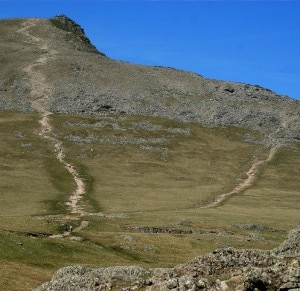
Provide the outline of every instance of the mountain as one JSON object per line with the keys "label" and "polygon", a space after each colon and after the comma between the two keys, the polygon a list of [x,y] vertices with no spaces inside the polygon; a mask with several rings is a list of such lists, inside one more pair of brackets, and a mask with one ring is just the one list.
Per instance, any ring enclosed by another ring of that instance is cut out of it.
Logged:
{"label": "mountain", "polygon": [[243,290],[295,290],[300,287],[299,267],[300,155],[300,102],[277,94],[260,86],[208,79],[194,73],[169,68],[138,65],[111,59],[96,49],[78,24],[66,16],[60,15],[50,19],[9,19],[0,21],[0,126],[0,261],[1,267],[0,290],[112,290]]}
{"label": "mountain", "polygon": [[[193,73],[176,70],[171,68],[153,67],[138,65],[112,60],[96,50],[85,35],[81,27],[65,16],[58,16],[52,19],[12,20],[1,21],[1,26],[5,28],[1,30],[2,48],[1,66],[3,71],[0,82],[1,97],[0,108],[5,109],[14,109],[26,112],[32,110],[30,91],[31,85],[22,68],[40,58],[41,63],[45,62],[48,66],[40,66],[36,63],[37,70],[46,78],[48,98],[45,105],[50,112],[82,114],[98,114],[106,111],[120,113],[156,116],[187,122],[195,122],[210,126],[233,126],[250,128],[261,131],[282,142],[299,140],[300,124],[300,102],[272,92],[259,86],[253,86],[246,84],[224,82],[205,78]],[[35,36],[30,37],[29,33]]]}

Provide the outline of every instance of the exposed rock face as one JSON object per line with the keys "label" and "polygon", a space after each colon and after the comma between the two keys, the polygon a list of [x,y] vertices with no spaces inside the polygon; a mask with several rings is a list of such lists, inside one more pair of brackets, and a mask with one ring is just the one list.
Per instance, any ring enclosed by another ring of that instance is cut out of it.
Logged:
{"label": "exposed rock face", "polygon": [[[83,42],[84,48],[86,51],[94,53],[98,53],[104,56],[104,54],[97,51],[96,47],[91,43],[89,39],[86,35],[82,27],[71,19],[65,15],[57,15],[51,19],[51,21],[57,28],[70,33],[71,36],[76,37],[77,37],[80,42]],[[79,48],[78,46],[77,49]]]}
{"label": "exposed rock face", "polygon": [[77,266],[63,268],[56,272],[51,281],[36,289],[40,291],[45,290],[151,290],[212,290],[221,291],[231,289],[244,291],[257,290],[299,290],[300,286],[300,227],[290,232],[286,241],[277,248],[271,251],[255,250],[240,250],[229,248],[217,250],[210,254],[198,257],[191,261],[185,264],[179,265],[171,269],[164,269],[158,268],[149,270],[138,267],[118,267],[94,269]]}
{"label": "exposed rock face", "polygon": [[[27,38],[22,29],[28,20],[24,19],[1,21],[1,28],[0,35],[1,39],[0,52],[4,58],[0,58],[2,73],[0,77],[0,109],[10,110],[14,109],[27,112],[32,110],[28,97],[30,90],[30,83],[26,74],[22,73],[22,68],[36,62],[47,52],[43,48],[43,41],[48,49],[57,52],[47,62],[36,66],[36,70],[42,73],[51,89],[47,110],[53,112],[84,114],[102,114],[106,112],[159,116],[186,122],[198,122],[207,126],[236,126],[257,130],[264,133],[266,137],[265,143],[287,142],[292,141],[297,143],[300,139],[300,102],[277,94],[259,86],[252,86],[245,84],[225,82],[204,78],[196,74],[168,68],[143,66],[113,60],[96,51],[80,26],[66,16],[58,16],[50,20],[44,19],[35,20],[35,25],[27,29]],[[40,40],[39,47],[33,41],[34,37]]]}

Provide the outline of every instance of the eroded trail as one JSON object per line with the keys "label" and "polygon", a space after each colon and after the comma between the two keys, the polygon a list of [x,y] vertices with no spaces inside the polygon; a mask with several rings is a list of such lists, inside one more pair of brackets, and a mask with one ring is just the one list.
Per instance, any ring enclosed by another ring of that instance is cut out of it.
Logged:
{"label": "eroded trail", "polygon": [[51,141],[53,145],[56,156],[59,161],[73,177],[75,184],[75,190],[70,194],[69,201],[66,203],[69,208],[70,214],[83,216],[85,213],[79,205],[82,198],[85,193],[85,183],[74,166],[65,160],[65,151],[61,141],[51,135],[52,131],[52,127],[50,121],[51,112],[47,110],[52,90],[51,86],[47,82],[45,77],[38,67],[45,65],[50,60],[56,58],[57,51],[50,48],[46,42],[35,36],[31,35],[30,28],[37,25],[40,20],[36,19],[25,20],[22,28],[17,31],[26,36],[29,42],[45,53],[36,60],[36,62],[25,67],[23,69],[27,74],[30,81],[31,89],[30,95],[32,106],[41,116],[40,122],[41,128],[39,135],[43,138]]}
{"label": "eroded trail", "polygon": [[237,185],[232,191],[218,195],[213,202],[199,208],[211,208],[219,206],[222,202],[231,196],[240,193],[246,189],[252,186],[255,181],[257,177],[257,172],[259,168],[260,167],[264,164],[272,160],[278,149],[279,148],[275,146],[270,149],[268,156],[266,159],[257,161],[253,163],[248,171],[246,172],[247,178]]}

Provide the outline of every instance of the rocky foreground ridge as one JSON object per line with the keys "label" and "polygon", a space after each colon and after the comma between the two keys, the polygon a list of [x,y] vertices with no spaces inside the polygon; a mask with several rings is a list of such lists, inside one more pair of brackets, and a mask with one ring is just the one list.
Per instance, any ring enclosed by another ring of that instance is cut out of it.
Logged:
{"label": "rocky foreground ridge", "polygon": [[[2,73],[0,77],[0,110],[6,110],[33,111],[30,94],[31,88],[30,77],[21,69],[35,62],[35,72],[43,76],[44,83],[47,82],[47,93],[48,101],[45,107],[48,111],[55,113],[88,114],[96,115],[106,113],[148,115],[168,118],[186,122],[195,122],[214,127],[225,126],[237,126],[260,131],[266,136],[265,144],[300,142],[300,102],[273,92],[259,86],[208,79],[193,73],[168,68],[144,66],[113,60],[96,50],[84,33],[83,29],[77,24],[66,16],[58,16],[52,19],[34,19],[29,26],[29,19],[22,19],[2,20],[0,35],[1,39],[0,50],[0,60]],[[44,56],[43,63],[36,62]]]}
{"label": "rocky foreground ridge", "polygon": [[207,255],[197,257],[185,264],[178,265],[174,268],[168,269],[157,268],[153,269],[146,269],[134,266],[124,267],[113,267],[96,269],[78,266],[65,267],[58,270],[54,275],[51,281],[44,284],[35,291],[66,290],[160,290],[213,290],[217,291],[232,290],[248,291],[253,290],[300,290],[300,227],[290,232],[287,240],[277,248],[271,251],[255,250],[239,250],[232,248],[219,249]]}

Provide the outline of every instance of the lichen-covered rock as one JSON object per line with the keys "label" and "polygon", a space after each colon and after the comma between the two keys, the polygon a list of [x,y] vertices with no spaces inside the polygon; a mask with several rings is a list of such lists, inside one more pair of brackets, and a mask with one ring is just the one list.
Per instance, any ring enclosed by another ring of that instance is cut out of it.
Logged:
{"label": "lichen-covered rock", "polygon": [[291,231],[290,232],[287,239],[273,252],[277,254],[278,254],[282,253],[287,256],[289,255],[292,256],[298,255],[299,257],[300,251],[300,228],[298,228]]}

